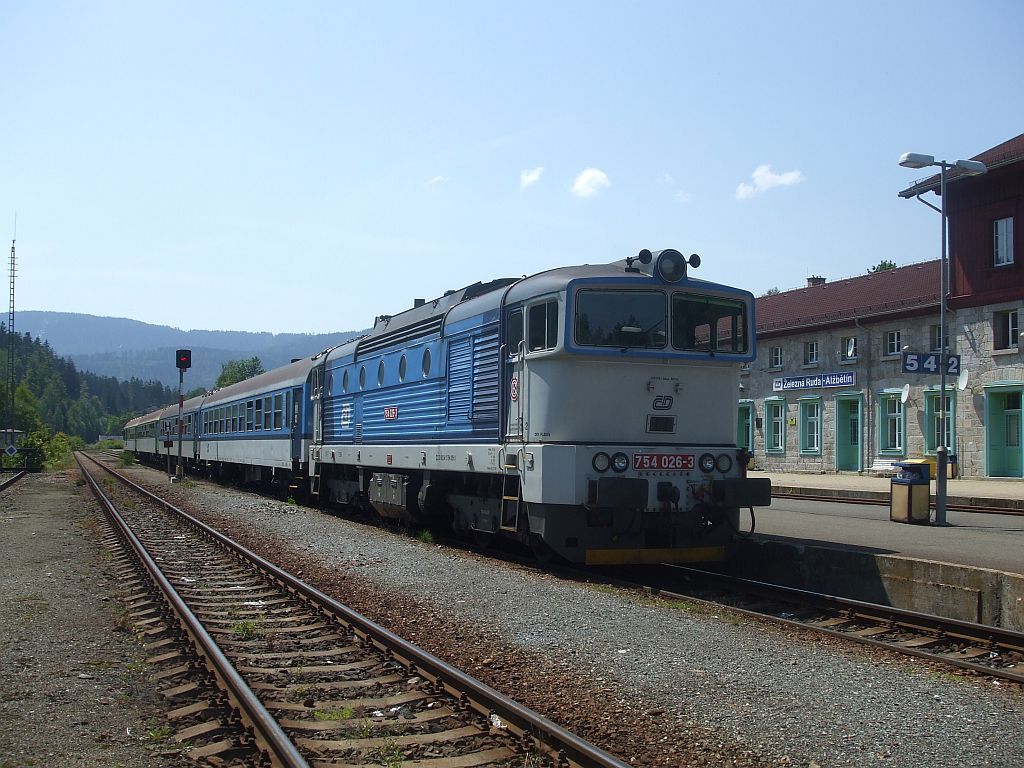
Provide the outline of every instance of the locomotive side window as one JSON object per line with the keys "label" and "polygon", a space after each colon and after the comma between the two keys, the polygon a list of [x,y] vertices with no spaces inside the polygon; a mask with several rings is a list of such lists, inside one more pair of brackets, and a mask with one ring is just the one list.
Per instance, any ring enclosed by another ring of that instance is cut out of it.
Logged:
{"label": "locomotive side window", "polygon": [[361,366],[359,373],[359,387],[361,390],[365,388],[366,374],[365,366]]}
{"label": "locomotive side window", "polygon": [[509,313],[508,317],[506,335],[506,354],[511,357],[517,356],[524,337],[523,314],[523,310],[516,310]]}
{"label": "locomotive side window", "polygon": [[601,346],[618,347],[624,350],[628,348],[663,348],[667,345],[666,333],[667,303],[665,294],[659,291],[635,291],[594,290],[579,292],[576,297],[576,311],[574,333],[576,343],[581,346]]}
{"label": "locomotive side window", "polygon": [[349,387],[349,371],[350,370],[346,369],[343,374],[342,383],[342,392],[347,394]]}
{"label": "locomotive side window", "polygon": [[406,377],[407,369],[407,359],[405,354],[403,354],[400,359],[399,364],[399,381],[404,382]]}
{"label": "locomotive side window", "polygon": [[428,376],[430,372],[431,362],[431,356],[429,348],[425,348],[423,352],[422,363],[422,372],[424,377]]}
{"label": "locomotive side window", "polygon": [[528,321],[529,325],[528,346],[529,352],[552,349],[557,345],[558,322],[557,317],[557,302],[553,300],[530,307],[528,311]]}
{"label": "locomotive side window", "polygon": [[383,360],[381,360],[378,367],[377,378],[377,382],[378,386],[382,386],[384,382],[385,374],[385,364]]}
{"label": "locomotive side window", "polygon": [[743,353],[747,352],[746,316],[747,308],[743,301],[716,297],[677,293],[673,295],[672,324],[672,340],[674,348],[689,351]]}

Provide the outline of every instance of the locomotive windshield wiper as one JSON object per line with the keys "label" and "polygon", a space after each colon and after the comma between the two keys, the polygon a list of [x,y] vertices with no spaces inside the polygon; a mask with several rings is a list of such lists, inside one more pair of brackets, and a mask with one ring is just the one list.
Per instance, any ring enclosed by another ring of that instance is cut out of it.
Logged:
{"label": "locomotive windshield wiper", "polygon": [[[638,340],[644,339],[653,331],[665,322],[664,317],[644,330],[636,326],[622,326],[619,330],[620,333],[625,333],[636,334]],[[620,349],[620,352],[626,352],[628,349],[643,346],[651,346],[648,344],[642,344],[638,343],[632,345],[628,344]]]}

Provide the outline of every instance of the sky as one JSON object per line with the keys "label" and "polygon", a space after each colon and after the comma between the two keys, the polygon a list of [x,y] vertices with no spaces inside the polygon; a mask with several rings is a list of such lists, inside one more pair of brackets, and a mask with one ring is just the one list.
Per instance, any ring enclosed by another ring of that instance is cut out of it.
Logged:
{"label": "sky", "polygon": [[0,244],[17,235],[16,309],[78,312],[191,329],[318,333],[353,330],[464,285],[574,264],[612,262],[648,249],[675,248],[703,259],[694,276],[760,293],[802,287],[811,274],[834,280],[854,276],[887,259],[902,265],[940,257],[939,214],[896,193],[929,174],[898,167],[898,155],[909,150],[951,160],[972,156],[1024,132],[1023,4],[1016,0],[864,2],[469,2],[48,2],[0,0]]}

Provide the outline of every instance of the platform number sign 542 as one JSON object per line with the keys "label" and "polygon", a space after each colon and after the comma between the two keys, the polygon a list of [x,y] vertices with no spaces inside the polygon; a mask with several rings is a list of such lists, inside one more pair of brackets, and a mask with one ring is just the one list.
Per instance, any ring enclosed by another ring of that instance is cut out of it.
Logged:
{"label": "platform number sign 542", "polygon": [[[941,353],[915,353],[903,352],[902,369],[904,373],[940,373]],[[959,374],[961,369],[961,359],[959,355],[946,355],[946,374],[955,376]]]}

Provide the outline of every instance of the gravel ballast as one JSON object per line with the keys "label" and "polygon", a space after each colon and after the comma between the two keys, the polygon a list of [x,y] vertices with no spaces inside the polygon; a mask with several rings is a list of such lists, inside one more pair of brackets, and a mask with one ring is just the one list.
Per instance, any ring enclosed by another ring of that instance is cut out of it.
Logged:
{"label": "gravel ballast", "polygon": [[[612,587],[575,582],[478,554],[433,544],[317,511],[196,480],[172,486],[163,473],[135,467],[134,478],[374,620],[635,765],[774,766],[1024,766],[1024,696],[1018,686],[956,674],[930,664],[705,608],[670,603]],[[41,478],[42,486],[18,484],[23,493],[51,493],[61,483],[62,499],[45,494],[33,514],[46,514],[46,527],[12,496],[0,501],[5,538],[13,552],[0,567],[0,626],[4,643],[0,676],[0,765],[169,765],[180,760],[138,733],[152,728],[161,706],[138,661],[145,655],[119,624],[114,580],[97,542],[96,505],[65,481]],[[80,624],[86,633],[76,649],[70,634]],[[34,605],[45,594],[46,607]]]}
{"label": "gravel ballast", "polygon": [[[655,757],[671,765],[672,755],[649,751],[659,738],[673,739],[679,756],[705,764],[738,765],[783,764],[834,766],[892,765],[937,766],[1024,766],[1024,698],[1018,685],[961,676],[911,659],[723,613],[687,610],[625,591],[567,581],[534,569],[517,567],[481,555],[425,543],[408,536],[351,522],[330,514],[199,482],[179,490],[158,473],[139,469],[198,512],[226,526],[256,549],[306,572],[303,577],[344,597],[353,607],[507,693],[602,744],[600,730],[650,731],[650,738],[635,738],[636,754],[617,753],[640,764]],[[507,668],[505,654],[529,656],[543,668],[538,676]],[[544,696],[530,696],[531,685],[554,690],[553,710],[543,710]],[[592,716],[594,707],[610,717]]]}

